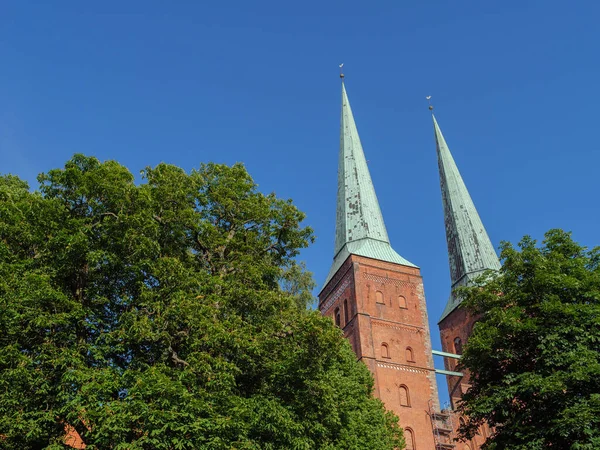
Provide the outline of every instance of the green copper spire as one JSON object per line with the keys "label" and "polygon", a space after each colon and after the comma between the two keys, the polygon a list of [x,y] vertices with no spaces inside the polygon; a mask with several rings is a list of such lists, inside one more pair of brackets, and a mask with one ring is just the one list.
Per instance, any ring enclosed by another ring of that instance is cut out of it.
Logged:
{"label": "green copper spire", "polygon": [[[489,269],[500,270],[500,262],[457,167],[436,120],[433,115],[434,130],[435,135],[446,230],[452,291],[457,287],[467,285],[484,271]],[[440,320],[442,320],[460,304],[460,300],[452,292]]]}
{"label": "green copper spire", "polygon": [[342,81],[342,101],[341,124],[338,176],[337,210],[334,261],[325,283],[325,286],[351,253],[352,254],[413,267],[417,267],[404,259],[392,249],[375,192],[344,84]]}

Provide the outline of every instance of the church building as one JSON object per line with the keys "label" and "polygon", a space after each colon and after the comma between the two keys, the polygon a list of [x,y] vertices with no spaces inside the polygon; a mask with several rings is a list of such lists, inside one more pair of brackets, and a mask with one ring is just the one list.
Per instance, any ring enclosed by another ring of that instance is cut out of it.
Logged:
{"label": "church building", "polygon": [[[483,433],[467,444],[454,441],[460,419],[453,412],[440,409],[426,303],[420,268],[397,253],[391,246],[367,164],[342,76],[342,102],[335,243],[333,263],[319,297],[319,310],[334,321],[344,332],[359,360],[367,365],[375,380],[375,395],[382,400],[387,408],[398,415],[409,450],[449,449],[478,450],[485,438]],[[459,306],[459,301],[451,292],[456,287],[465,285],[486,269],[499,269],[500,263],[434,117],[434,122],[451,276],[450,298],[439,323],[443,351],[434,353],[446,355],[446,371],[436,371],[448,374],[449,393],[453,404],[468,387],[468,374],[459,375],[456,368],[462,345],[467,339],[474,322]]]}

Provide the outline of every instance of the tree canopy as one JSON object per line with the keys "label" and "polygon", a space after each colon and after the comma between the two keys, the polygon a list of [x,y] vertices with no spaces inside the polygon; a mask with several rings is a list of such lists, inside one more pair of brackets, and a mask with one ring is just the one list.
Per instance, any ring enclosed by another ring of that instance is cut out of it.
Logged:
{"label": "tree canopy", "polygon": [[372,396],[373,380],[367,368],[357,361],[348,343],[330,320],[306,308],[313,286],[312,277],[294,259],[313,239],[312,229],[300,226],[304,216],[290,201],[261,193],[242,165],[206,164],[188,174],[178,167],[162,164],[142,171],[143,182],[135,184],[133,175],[119,163],[77,155],[60,168],[39,176],[40,190],[33,193],[25,182],[14,176],[0,176],[0,449],[65,449],[65,426],[72,426],[90,449],[391,449],[404,446],[396,417],[385,411],[381,402]]}
{"label": "tree canopy", "polygon": [[465,347],[461,365],[471,371],[471,387],[464,396],[460,409],[471,420],[461,430],[468,438],[484,420],[495,429],[485,448],[492,449],[600,449],[600,248],[588,250],[572,240],[570,233],[555,229],[547,232],[541,247],[530,237],[523,238],[517,250],[507,242],[502,244],[503,267],[497,276],[480,279],[476,286],[463,289],[464,305],[479,318]]}

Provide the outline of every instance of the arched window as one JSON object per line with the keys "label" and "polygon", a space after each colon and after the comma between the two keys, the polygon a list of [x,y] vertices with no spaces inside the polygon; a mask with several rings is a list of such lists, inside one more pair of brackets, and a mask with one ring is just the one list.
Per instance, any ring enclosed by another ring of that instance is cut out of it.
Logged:
{"label": "arched window", "polygon": [[455,354],[462,354],[462,341],[459,336],[454,339],[454,344]]}
{"label": "arched window", "polygon": [[381,354],[382,358],[390,358],[389,348],[387,343],[382,343],[381,348]]}
{"label": "arched window", "polygon": [[415,362],[414,359],[413,351],[411,347],[407,347],[406,350],[406,358],[407,362]]}
{"label": "arched window", "polygon": [[407,309],[407,302],[405,297],[401,295],[398,298],[399,307],[405,309]]}
{"label": "arched window", "polygon": [[344,300],[344,323],[347,324],[349,320],[349,317],[348,304],[347,300]]}
{"label": "arched window", "polygon": [[405,450],[416,450],[416,448],[413,429],[409,428],[405,428],[404,430],[404,434],[406,445]]}
{"label": "arched window", "polygon": [[384,297],[382,292],[377,290],[375,294],[376,302],[379,303],[383,304],[384,302]]}
{"label": "arched window", "polygon": [[338,328],[341,324],[341,321],[340,310],[341,309],[337,308],[335,310],[335,323]]}
{"label": "arched window", "polygon": [[400,404],[401,406],[410,407],[410,401],[409,392],[408,388],[404,385],[403,385],[399,387],[400,400]]}

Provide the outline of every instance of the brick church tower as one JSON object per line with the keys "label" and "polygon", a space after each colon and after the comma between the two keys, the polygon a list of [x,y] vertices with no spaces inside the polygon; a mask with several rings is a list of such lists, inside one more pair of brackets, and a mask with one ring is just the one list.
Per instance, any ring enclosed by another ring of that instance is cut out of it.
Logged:
{"label": "brick church tower", "polygon": [[[468,285],[486,270],[500,270],[500,262],[448,147],[436,120],[433,115],[434,132],[436,144],[447,241],[451,283],[451,290],[449,299],[438,324],[440,331],[443,352],[460,355],[476,320],[460,307],[460,300],[453,292],[458,287]],[[447,376],[449,394],[453,407],[469,386],[469,373],[464,373],[462,377],[454,376]],[[470,442],[465,444],[465,449],[474,450],[479,449],[489,432],[488,426],[483,426],[478,435]],[[452,358],[445,358],[446,370],[455,372],[459,360]]]}
{"label": "brick church tower", "polygon": [[333,264],[319,297],[319,309],[323,314],[332,318],[343,330],[359,359],[367,365],[375,378],[375,395],[383,401],[387,409],[394,411],[399,416],[401,425],[404,429],[408,449],[427,450],[437,448],[435,436],[439,431],[439,404],[423,284],[419,268],[402,257],[391,247],[346,92],[342,81],[342,104],[335,244]]}

